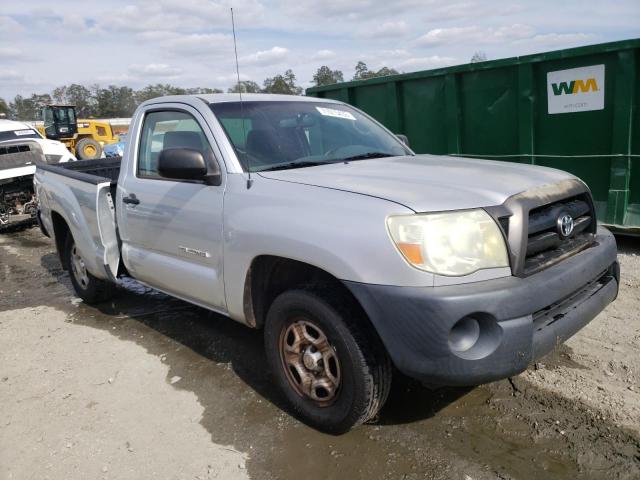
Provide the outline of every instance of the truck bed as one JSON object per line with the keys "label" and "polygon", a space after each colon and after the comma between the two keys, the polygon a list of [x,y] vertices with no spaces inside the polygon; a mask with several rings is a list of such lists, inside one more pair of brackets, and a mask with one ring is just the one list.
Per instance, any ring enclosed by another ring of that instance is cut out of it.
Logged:
{"label": "truck bed", "polygon": [[46,231],[54,233],[54,226],[51,220],[54,211],[65,221],[88,268],[99,278],[114,280],[119,262],[119,254],[114,203],[112,199],[115,195],[121,164],[121,156],[106,159],[78,161],[55,165],[38,165],[35,173],[34,184],[38,200],[38,208]]}
{"label": "truck bed", "polygon": [[120,170],[122,157],[112,157],[93,160],[87,160],[71,162],[55,165],[38,165],[38,168],[47,171],[51,171],[55,173],[82,181],[94,184],[104,183],[106,181],[110,181],[112,186],[116,186]]}

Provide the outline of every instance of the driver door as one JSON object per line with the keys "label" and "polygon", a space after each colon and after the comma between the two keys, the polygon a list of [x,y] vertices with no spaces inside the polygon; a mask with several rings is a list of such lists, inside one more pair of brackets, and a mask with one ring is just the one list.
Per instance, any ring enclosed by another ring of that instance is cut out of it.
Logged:
{"label": "driver door", "polygon": [[206,307],[222,311],[226,309],[222,277],[222,251],[224,176],[221,186],[212,186],[200,181],[173,180],[161,177],[158,172],[158,156],[164,148],[189,148],[201,151],[210,164],[219,161],[212,148],[213,140],[204,120],[196,110],[182,104],[180,108],[147,111],[143,117],[134,171],[130,171],[119,185],[118,196],[119,214],[122,242],[122,255],[128,270],[137,279],[157,289]]}

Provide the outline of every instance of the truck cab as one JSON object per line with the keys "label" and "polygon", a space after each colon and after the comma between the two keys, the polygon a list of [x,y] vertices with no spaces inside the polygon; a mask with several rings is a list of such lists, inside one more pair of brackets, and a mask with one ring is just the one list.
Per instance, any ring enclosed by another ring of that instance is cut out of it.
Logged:
{"label": "truck cab", "polygon": [[78,126],[75,107],[71,105],[48,105],[43,108],[42,114],[45,136],[50,139],[56,140],[74,138],[78,132]]}

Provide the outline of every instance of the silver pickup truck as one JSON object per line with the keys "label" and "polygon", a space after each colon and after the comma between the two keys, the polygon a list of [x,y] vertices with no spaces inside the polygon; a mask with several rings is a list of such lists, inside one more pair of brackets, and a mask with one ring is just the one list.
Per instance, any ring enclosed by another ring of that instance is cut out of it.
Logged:
{"label": "silver pickup truck", "polygon": [[619,274],[614,236],[597,224],[592,197],[584,182],[559,170],[518,164],[413,154],[405,142],[359,110],[337,101],[292,96],[244,95],[169,96],[144,102],[135,112],[123,158],[38,167],[35,180],[43,231],[53,239],[78,295],[89,304],[108,299],[123,276],[264,331],[266,354],[273,377],[297,417],[319,429],[337,434],[374,417],[387,399],[394,369],[430,385],[475,385],[514,375],[578,331],[617,297]]}

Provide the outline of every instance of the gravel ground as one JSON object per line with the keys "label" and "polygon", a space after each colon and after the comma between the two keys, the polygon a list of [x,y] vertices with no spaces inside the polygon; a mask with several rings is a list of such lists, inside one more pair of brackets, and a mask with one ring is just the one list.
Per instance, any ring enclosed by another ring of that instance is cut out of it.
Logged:
{"label": "gravel ground", "polygon": [[593,411],[616,424],[640,432],[640,249],[640,239],[619,239],[621,270],[620,296],[597,319],[589,324],[555,353],[549,356],[549,365],[538,364],[539,368],[527,371],[520,378],[543,390],[557,393],[571,400],[581,402]]}
{"label": "gravel ground", "polygon": [[[181,379],[167,379],[168,367],[158,358],[134,343],[121,341],[107,332],[80,325],[69,325],[67,315],[50,307],[37,307],[0,312],[0,347],[2,351],[2,404],[7,407],[0,442],[0,452],[12,452],[16,457],[0,457],[7,478],[65,479],[74,474],[86,478],[221,478],[238,479],[247,478],[244,455],[230,447],[212,443],[206,430],[199,425],[203,410],[193,393],[175,390],[171,385]],[[136,364],[135,370],[127,367]]]}
{"label": "gravel ground", "polygon": [[67,274],[62,271],[52,243],[34,228],[0,237],[0,479],[164,478],[174,479],[244,478],[265,479],[396,478],[413,479],[640,479],[640,240],[620,241],[622,280],[619,300],[562,347],[519,376],[472,389],[429,390],[405,378],[396,378],[389,401],[376,423],[360,427],[340,437],[326,436],[302,425],[287,412],[264,367],[261,334],[222,317],[129,282],[112,301],[94,308],[84,304],[73,294]]}

